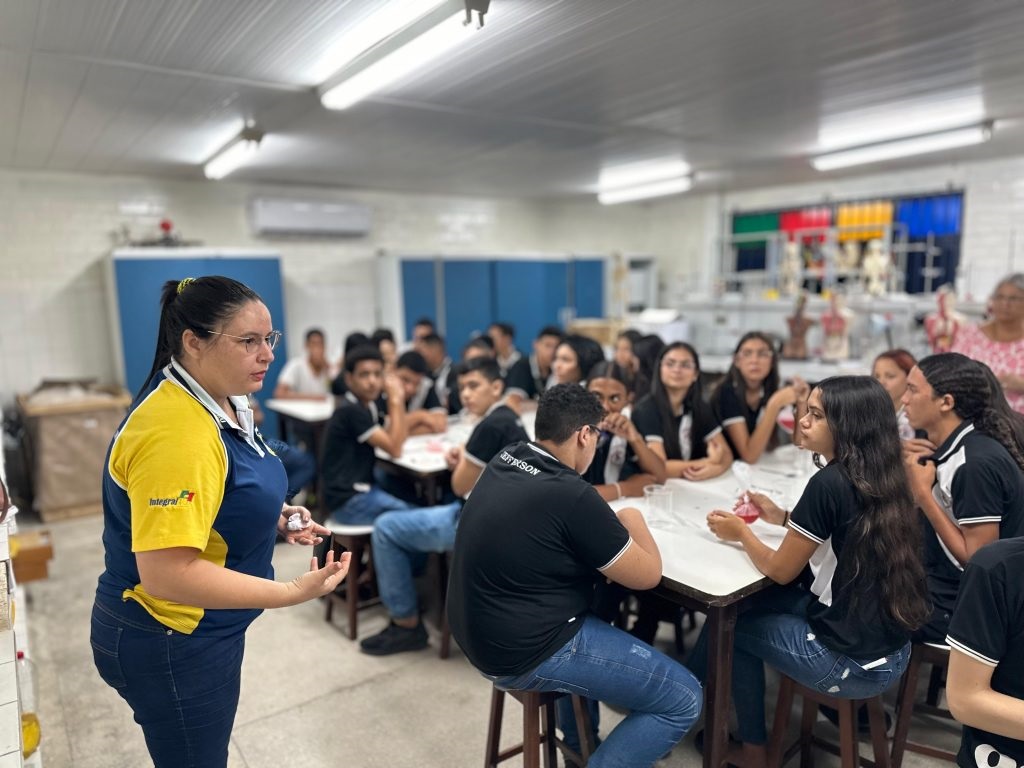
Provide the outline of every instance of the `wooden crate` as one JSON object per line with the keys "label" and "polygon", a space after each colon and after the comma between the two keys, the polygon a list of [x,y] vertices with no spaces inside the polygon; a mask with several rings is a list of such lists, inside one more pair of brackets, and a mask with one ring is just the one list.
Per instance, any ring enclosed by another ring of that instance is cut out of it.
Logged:
{"label": "wooden crate", "polygon": [[12,560],[16,582],[23,583],[48,578],[48,563],[53,557],[52,539],[48,530],[34,530],[10,536],[10,549],[15,553]]}

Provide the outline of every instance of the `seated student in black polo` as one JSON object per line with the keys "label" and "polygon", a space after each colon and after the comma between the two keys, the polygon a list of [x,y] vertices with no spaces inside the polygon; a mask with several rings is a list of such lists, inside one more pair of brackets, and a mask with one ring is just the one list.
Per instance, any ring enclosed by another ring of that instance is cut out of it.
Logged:
{"label": "seated student in black polo", "polygon": [[449,377],[453,361],[447,356],[445,339],[434,332],[417,337],[414,343],[414,349],[421,354],[427,363],[430,378],[433,382],[438,399],[447,408],[449,392]]}
{"label": "seated student in black polo", "polygon": [[[375,568],[381,599],[391,618],[389,625],[380,633],[362,641],[361,650],[372,655],[385,655],[424,648],[428,638],[419,617],[417,596],[413,578],[414,566],[422,553],[450,551],[454,543],[461,501],[452,504],[385,514],[377,518],[372,535]],[[453,446],[447,457],[452,472],[451,485],[456,496],[467,497],[487,463],[507,445],[527,440],[527,436],[517,415],[501,403],[503,384],[497,362],[493,358],[480,357],[455,365],[461,399],[469,413],[482,419],[474,429],[465,446]]]}
{"label": "seated student in black polo", "polygon": [[402,382],[406,400],[407,431],[409,435],[444,432],[447,428],[447,412],[440,402],[431,380],[425,359],[417,351],[408,351],[398,357],[395,366],[396,375]]}
{"label": "seated student in black polo", "polygon": [[[400,380],[392,374],[384,378],[382,355],[376,346],[360,346],[346,354],[344,366],[346,391],[327,426],[322,464],[325,498],[333,519],[340,523],[352,525],[370,524],[384,511],[408,509],[412,506],[374,485],[375,448],[379,448],[393,456],[400,456],[406,435],[405,393]],[[387,427],[377,401],[386,387],[387,391]]]}
{"label": "seated student in black polo", "polygon": [[448,615],[453,635],[473,665],[501,689],[582,692],[631,712],[595,751],[591,765],[650,766],[678,742],[700,714],[701,690],[693,676],[677,662],[589,614],[596,581],[607,578],[630,588],[648,589],[660,582],[662,558],[638,508],[626,508],[616,513],[580,475],[593,460],[604,410],[595,394],[574,384],[551,387],[540,399],[536,422],[537,441],[507,446],[489,463],[464,506],[455,541],[448,595]]}
{"label": "seated student in black polo", "polygon": [[[479,358],[495,359],[495,351],[493,343],[488,336],[475,336],[463,348],[461,362],[466,362]],[[446,388],[448,392],[448,401],[447,406],[449,415],[459,415],[463,410],[457,378],[457,366],[453,366],[449,373]]]}
{"label": "seated student in black polo", "polygon": [[563,337],[562,331],[557,326],[545,326],[538,333],[533,343],[533,350],[529,357],[521,357],[511,365],[505,376],[506,384],[506,400],[511,407],[518,411],[523,401],[536,400],[547,389],[552,377],[552,362],[557,348]]}
{"label": "seated student in black polo", "polygon": [[926,430],[929,442],[939,447],[933,452],[920,441],[904,441],[908,480],[917,506],[923,511],[927,526],[924,559],[933,611],[930,620],[912,638],[919,642],[942,642],[946,635],[965,565],[981,547],[996,540],[1024,536],[1024,448],[1017,443],[1009,416],[993,405],[993,393],[979,364],[960,354],[946,353],[927,357],[911,370],[902,402],[911,427]]}
{"label": "seated student in black polo", "polygon": [[1024,537],[993,542],[979,550],[966,568],[946,641],[951,649],[946,690],[949,706],[954,717],[965,725],[957,761],[961,768],[1015,767],[1024,765]]}

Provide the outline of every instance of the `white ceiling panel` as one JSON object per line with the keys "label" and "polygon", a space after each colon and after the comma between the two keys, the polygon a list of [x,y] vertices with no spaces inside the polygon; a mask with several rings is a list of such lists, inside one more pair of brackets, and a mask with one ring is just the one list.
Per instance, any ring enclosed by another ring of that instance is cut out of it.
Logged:
{"label": "white ceiling panel", "polygon": [[364,43],[368,29],[401,22],[424,0],[0,0],[0,165],[199,177],[202,162],[249,120],[269,133],[263,150],[240,178],[472,194],[545,196],[590,193],[603,166],[673,154],[687,158],[705,184],[738,187],[818,178],[807,160],[831,130],[892,112],[906,123],[916,109],[977,101],[980,116],[999,121],[992,142],[969,150],[871,167],[896,169],[935,160],[994,157],[1024,151],[1024,2],[1009,0],[966,3],[949,0],[876,0],[823,4],[818,0],[729,0],[493,0],[484,29],[472,33],[462,47],[347,111],[332,114],[320,106],[314,89]]}

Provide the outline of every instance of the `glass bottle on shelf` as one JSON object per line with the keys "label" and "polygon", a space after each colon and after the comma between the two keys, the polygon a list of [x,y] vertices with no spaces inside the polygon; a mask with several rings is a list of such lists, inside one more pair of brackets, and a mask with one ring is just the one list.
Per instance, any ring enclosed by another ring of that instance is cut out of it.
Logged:
{"label": "glass bottle on shelf", "polygon": [[18,651],[16,663],[17,678],[21,708],[22,751],[25,758],[29,757],[39,746],[41,735],[41,729],[37,714],[37,685],[34,664],[25,656],[23,651]]}

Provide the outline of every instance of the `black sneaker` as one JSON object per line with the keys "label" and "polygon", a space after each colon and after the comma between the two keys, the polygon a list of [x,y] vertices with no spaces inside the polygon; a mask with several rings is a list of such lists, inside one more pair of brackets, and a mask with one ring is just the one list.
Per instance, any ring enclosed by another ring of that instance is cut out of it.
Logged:
{"label": "black sneaker", "polygon": [[404,628],[392,622],[381,632],[361,641],[360,646],[362,652],[370,655],[383,656],[403,652],[420,650],[428,646],[428,637],[422,621],[412,628]]}

